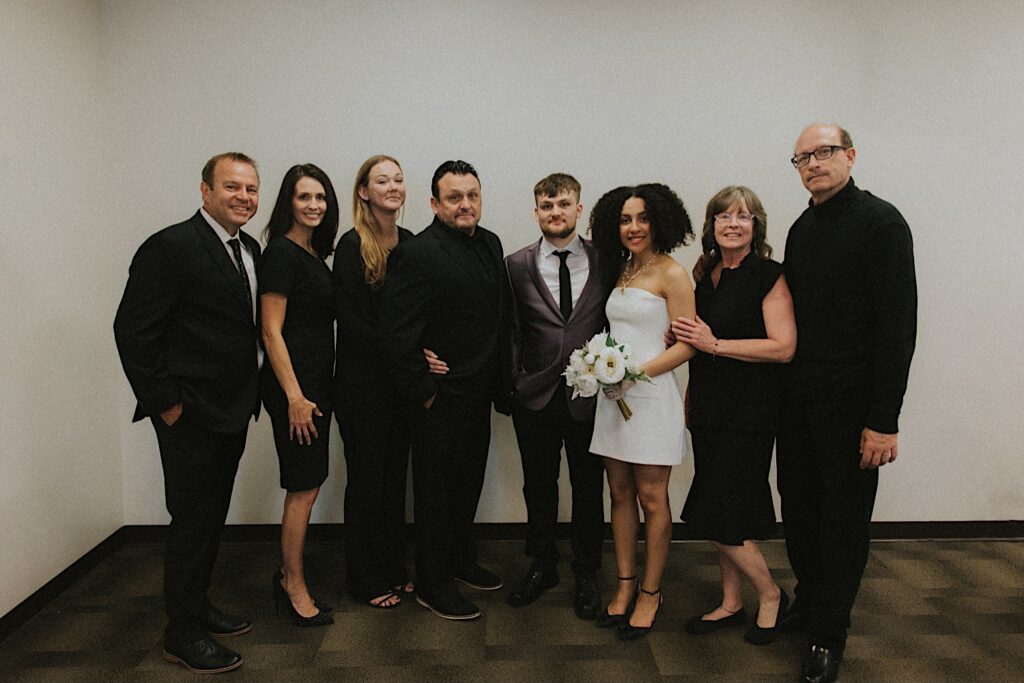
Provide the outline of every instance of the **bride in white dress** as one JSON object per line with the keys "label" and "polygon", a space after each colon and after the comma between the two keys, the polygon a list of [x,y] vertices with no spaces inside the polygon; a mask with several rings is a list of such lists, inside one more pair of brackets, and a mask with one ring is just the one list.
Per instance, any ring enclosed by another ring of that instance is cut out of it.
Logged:
{"label": "bride in white dress", "polygon": [[[591,452],[603,456],[612,502],[611,518],[618,575],[617,592],[598,620],[599,627],[617,627],[619,640],[631,640],[645,635],[652,629],[662,598],[660,585],[671,538],[671,514],[668,497],[668,484],[672,466],[681,463],[686,448],[683,407],[673,370],[695,354],[693,348],[680,342],[665,348],[665,334],[671,319],[695,316],[694,290],[685,270],[668,253],[693,237],[693,229],[683,204],[671,189],[658,183],[613,189],[598,201],[591,215],[590,228],[595,246],[608,258],[622,263],[620,276],[606,306],[611,335],[618,343],[627,343],[651,383],[625,381],[604,391],[598,398]],[[645,567],[643,581],[638,579],[636,555],[639,523],[638,501],[645,514]],[[624,419],[615,402],[626,397],[633,414],[629,422]]]}

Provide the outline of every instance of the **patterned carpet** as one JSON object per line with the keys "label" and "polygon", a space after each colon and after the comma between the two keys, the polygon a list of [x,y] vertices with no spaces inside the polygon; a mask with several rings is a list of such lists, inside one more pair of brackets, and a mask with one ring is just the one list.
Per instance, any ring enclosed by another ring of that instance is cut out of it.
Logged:
{"label": "patterned carpet", "polygon": [[[663,588],[666,598],[653,633],[638,642],[619,643],[612,634],[575,618],[571,610],[573,576],[563,564],[561,584],[531,606],[515,610],[504,603],[507,589],[493,593],[465,592],[485,610],[482,619],[460,623],[439,619],[409,599],[398,609],[379,610],[355,604],[344,595],[341,543],[321,542],[309,545],[307,574],[318,595],[335,606],[335,625],[325,629],[298,629],[273,615],[269,582],[278,561],[277,545],[267,542],[232,542],[223,544],[212,597],[223,610],[247,615],[256,623],[250,634],[224,642],[244,655],[244,667],[223,677],[233,681],[506,681],[528,683],[536,681],[708,683],[796,681],[804,643],[798,635],[786,635],[769,647],[759,648],[742,641],[742,629],[728,629],[697,638],[682,631],[686,619],[716,605],[718,573],[714,551],[703,542],[674,542]],[[840,680],[846,682],[1024,681],[1024,543],[1017,541],[876,541],[853,617],[854,623]],[[0,644],[0,681],[210,681],[162,661],[161,545],[138,542],[122,546]],[[511,583],[528,568],[519,541],[484,541],[480,561]],[[772,572],[788,592],[794,584],[781,541],[762,544]],[[615,576],[611,545],[606,544],[602,575],[607,592]],[[756,610],[754,596],[747,593],[747,612]]]}

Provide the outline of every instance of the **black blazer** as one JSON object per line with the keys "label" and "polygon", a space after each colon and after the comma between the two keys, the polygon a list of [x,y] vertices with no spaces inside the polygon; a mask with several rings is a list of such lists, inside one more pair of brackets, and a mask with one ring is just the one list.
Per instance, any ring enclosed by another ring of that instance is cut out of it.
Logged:
{"label": "black blazer", "polygon": [[[497,276],[496,296],[490,297],[481,285],[480,264],[476,256],[458,242],[464,238],[435,219],[424,231],[399,245],[391,254],[382,292],[381,313],[392,376],[400,395],[420,405],[437,392],[449,391],[460,393],[479,389],[488,392],[497,410],[507,413],[509,409],[511,291],[503,260],[502,246],[498,236],[478,225],[474,239],[482,240]],[[442,376],[429,374],[422,348],[430,348],[449,365],[449,374]]]}
{"label": "black blazer", "polygon": [[[179,402],[183,403],[183,416],[213,431],[229,433],[241,431],[258,409],[257,331],[237,269],[220,239],[198,211],[188,220],[159,231],[146,240],[133,257],[127,284],[114,321],[115,337],[123,368],[139,403],[133,421],[155,416]],[[238,234],[258,262],[260,247],[256,240],[240,230]]]}

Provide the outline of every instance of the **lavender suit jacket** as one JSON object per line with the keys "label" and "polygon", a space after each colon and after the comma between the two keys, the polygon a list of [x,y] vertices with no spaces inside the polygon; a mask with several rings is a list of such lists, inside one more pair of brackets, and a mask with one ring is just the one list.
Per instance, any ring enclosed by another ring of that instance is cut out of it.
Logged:
{"label": "lavender suit jacket", "polygon": [[588,278],[568,321],[563,319],[559,307],[539,271],[537,261],[540,244],[540,240],[506,257],[506,262],[514,297],[512,360],[514,399],[530,410],[539,410],[545,407],[557,391],[565,391],[573,419],[581,421],[594,419],[595,398],[571,400],[571,391],[562,375],[571,352],[580,347],[594,335],[607,327],[604,306],[614,282],[614,274],[604,267],[595,248],[586,240],[581,240],[589,262]]}

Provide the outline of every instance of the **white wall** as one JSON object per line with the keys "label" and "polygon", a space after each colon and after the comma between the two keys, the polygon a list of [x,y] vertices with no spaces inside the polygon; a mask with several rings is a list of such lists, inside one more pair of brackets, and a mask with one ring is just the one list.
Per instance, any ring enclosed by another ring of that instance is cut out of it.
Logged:
{"label": "white wall", "polygon": [[[261,161],[265,197],[254,226],[264,225],[285,168],[308,159],[325,167],[344,196],[361,159],[383,150],[400,158],[410,187],[404,225],[417,230],[428,222],[428,177],[440,160],[462,157],[476,164],[484,183],[484,224],[498,232],[509,252],[535,238],[531,190],[534,181],[554,170],[572,171],[583,183],[585,205],[618,184],[658,180],[675,187],[696,217],[719,186],[738,182],[754,186],[770,210],[770,239],[781,253],[787,228],[805,205],[806,195],[787,160],[800,127],[813,120],[838,120],[850,129],[861,153],[854,173],[859,184],[900,206],[915,233],[921,299],[919,344],[902,422],[902,459],[884,470],[876,520],[1022,519],[1024,513],[1020,370],[1015,336],[1024,323],[1019,238],[1022,135],[1015,119],[1024,105],[1021,84],[1024,12],[1017,3],[981,3],[965,13],[960,5],[925,2],[882,3],[610,2],[278,3],[106,3],[103,19],[121,175],[145,201],[125,203],[122,216],[135,237],[121,245],[122,263],[146,234],[189,213],[197,205],[197,170],[208,154],[240,147]],[[280,509],[275,460],[266,423],[253,428],[230,520],[237,522],[274,522]],[[124,429],[126,523],[164,521],[153,438],[145,426]],[[522,521],[521,474],[509,420],[498,415],[479,521]],[[332,477],[315,513],[317,520],[339,521],[344,462],[335,456]],[[672,504],[678,511],[693,473],[688,461],[673,476]],[[698,252],[691,246],[677,254],[688,265]]]}
{"label": "white wall", "polygon": [[101,14],[97,3],[69,0],[65,2],[0,2],[0,214],[4,231],[0,255],[0,347],[3,351],[3,380],[0,384],[0,520],[3,573],[0,582],[0,616],[12,608],[122,525],[120,433],[125,421],[119,398],[123,382],[111,340],[110,327],[123,269],[114,201],[123,193],[110,186],[104,118],[105,80],[99,35]]}
{"label": "white wall", "polygon": [[[121,523],[138,524],[166,522],[156,443],[147,424],[128,425],[133,399],[113,356],[110,324],[131,255],[148,234],[195,211],[200,167],[212,153],[239,148],[260,160],[265,194],[253,231],[264,225],[284,171],[294,162],[315,161],[330,173],[344,198],[358,164],[371,153],[390,152],[402,161],[410,189],[404,224],[417,231],[429,221],[428,177],[440,161],[461,156],[477,165],[484,183],[484,221],[512,251],[535,238],[531,185],[552,170],[567,170],[582,180],[587,207],[614,185],[654,180],[670,183],[699,217],[706,199],[725,183],[746,183],[759,192],[770,213],[769,239],[781,253],[787,228],[806,204],[806,195],[787,160],[800,127],[813,120],[836,120],[848,126],[858,147],[857,182],[900,207],[914,231],[921,302],[919,343],[901,426],[901,461],[883,470],[876,520],[991,520],[1024,518],[1020,333],[1024,327],[1021,134],[1024,9],[1014,2],[977,4],[968,13],[953,3],[691,2],[602,2],[286,3],[220,0],[153,3],[18,3],[2,5],[4,162],[3,336],[9,365],[3,389],[4,540],[19,553],[17,581],[4,582],[1,611]],[[271,523],[279,520],[281,497],[267,420],[251,430],[230,518],[233,523]],[[510,421],[495,415],[493,444],[479,521],[522,521],[521,476]],[[335,443],[331,477],[314,514],[317,521],[340,521],[344,466]],[[672,476],[672,507],[678,511],[693,473],[688,460]],[[688,265],[698,252],[689,246],[676,255]]]}

